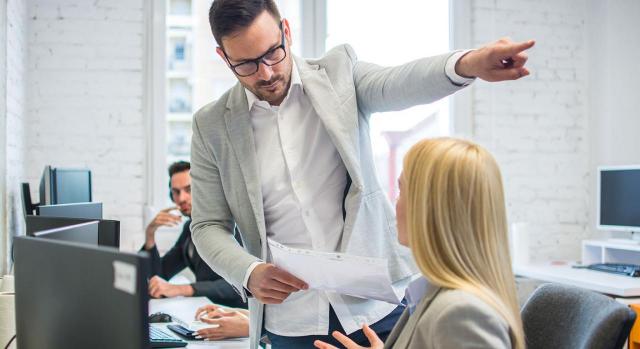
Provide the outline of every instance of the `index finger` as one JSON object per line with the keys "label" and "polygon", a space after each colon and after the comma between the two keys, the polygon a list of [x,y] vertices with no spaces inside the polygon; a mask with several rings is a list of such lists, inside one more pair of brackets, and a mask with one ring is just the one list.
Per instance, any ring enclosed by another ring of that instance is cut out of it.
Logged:
{"label": "index finger", "polygon": [[303,281],[286,271],[277,267],[273,275],[273,278],[278,281],[296,288],[299,290],[304,290],[308,289],[308,285]]}
{"label": "index finger", "polygon": [[525,42],[515,43],[510,43],[498,48],[498,52],[503,55],[508,56],[516,55],[517,54],[528,49],[529,49],[535,45],[535,41],[533,40],[523,41]]}
{"label": "index finger", "polygon": [[358,348],[358,347],[357,343],[356,343],[348,337],[340,332],[336,331],[332,332],[332,336],[342,344],[348,349],[354,348]]}

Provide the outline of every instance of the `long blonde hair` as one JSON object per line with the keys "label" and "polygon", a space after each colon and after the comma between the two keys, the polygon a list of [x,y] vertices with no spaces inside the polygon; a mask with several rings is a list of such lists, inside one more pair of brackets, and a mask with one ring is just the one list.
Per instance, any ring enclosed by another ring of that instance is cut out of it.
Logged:
{"label": "long blonde hair", "polygon": [[469,141],[450,138],[440,138],[421,141],[412,147],[404,158],[401,199],[406,209],[405,221],[409,244],[418,267],[430,282],[442,287],[467,291],[477,296],[497,311],[506,321],[510,328],[512,347],[518,349],[525,348],[524,334],[516,296],[515,278],[511,266],[508,244],[506,212],[501,174],[495,159],[483,148]]}

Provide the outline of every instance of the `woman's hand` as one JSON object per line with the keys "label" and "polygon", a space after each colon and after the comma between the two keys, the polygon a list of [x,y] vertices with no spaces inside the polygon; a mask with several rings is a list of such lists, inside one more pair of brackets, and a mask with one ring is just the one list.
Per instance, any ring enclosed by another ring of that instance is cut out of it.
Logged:
{"label": "woman's hand", "polygon": [[[333,337],[346,347],[346,349],[382,349],[384,346],[384,344],[373,330],[369,326],[365,324],[362,328],[363,332],[369,341],[371,345],[370,347],[363,347],[357,344],[345,335],[337,331],[332,332]],[[320,349],[337,349],[336,347],[327,343],[323,342],[319,340],[314,341],[314,346]]]}
{"label": "woman's hand", "polygon": [[218,340],[226,338],[243,337],[249,336],[249,321],[248,312],[243,309],[234,309],[228,310],[216,305],[207,305],[199,308],[196,312],[196,319],[208,324],[215,325],[211,327],[201,329],[195,332],[196,338],[207,340]]}
{"label": "woman's hand", "polygon": [[201,317],[214,318],[225,316],[225,314],[232,314],[232,311],[236,311],[241,313],[247,317],[249,317],[249,311],[245,309],[235,308],[228,309],[214,304],[210,304],[201,307],[197,309],[195,317],[196,320],[201,320]]}
{"label": "woman's hand", "polygon": [[197,320],[201,320],[202,317],[212,318],[219,317],[219,313],[223,313],[228,311],[224,308],[214,304],[210,304],[201,307],[197,309],[195,316],[196,321]]}

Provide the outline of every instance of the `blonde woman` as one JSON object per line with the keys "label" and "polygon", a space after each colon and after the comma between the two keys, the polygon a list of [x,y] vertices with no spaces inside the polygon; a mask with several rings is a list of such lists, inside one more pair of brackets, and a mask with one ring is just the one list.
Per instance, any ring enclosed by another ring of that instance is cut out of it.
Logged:
{"label": "blonde woman", "polygon": [[[409,286],[406,297],[409,304],[384,345],[367,325],[362,326],[373,348],[526,348],[516,295],[515,284],[508,250],[507,227],[503,188],[500,171],[495,160],[486,150],[471,142],[448,138],[423,140],[411,148],[404,160],[404,171],[399,181],[400,193],[396,207],[399,243],[411,248],[415,260],[424,277],[418,279]],[[334,331],[333,336],[349,349],[362,348],[340,333]],[[316,340],[316,347],[326,349],[335,347]]]}

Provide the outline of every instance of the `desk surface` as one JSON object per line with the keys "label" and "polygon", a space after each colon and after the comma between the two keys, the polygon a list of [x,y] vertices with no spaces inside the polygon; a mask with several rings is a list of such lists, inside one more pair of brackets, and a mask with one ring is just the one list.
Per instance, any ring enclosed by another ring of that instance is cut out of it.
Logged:
{"label": "desk surface", "polygon": [[[208,298],[204,297],[178,297],[176,298],[154,299],[149,300],[149,313],[161,312],[169,314],[187,323],[189,323],[194,320],[196,310],[201,306],[208,304],[212,304]],[[234,339],[215,341],[186,341],[189,343],[187,347],[193,349],[200,348],[239,349],[245,349],[249,347],[249,338],[240,338]],[[166,327],[166,324],[151,324],[154,326]],[[170,330],[165,329],[166,332],[173,334]]]}
{"label": "desk surface", "polygon": [[640,278],[636,278],[585,269],[577,269],[567,265],[514,265],[514,271],[516,275],[522,276],[543,281],[560,283],[570,285],[587,289],[606,294],[614,295],[622,297],[640,297]]}

